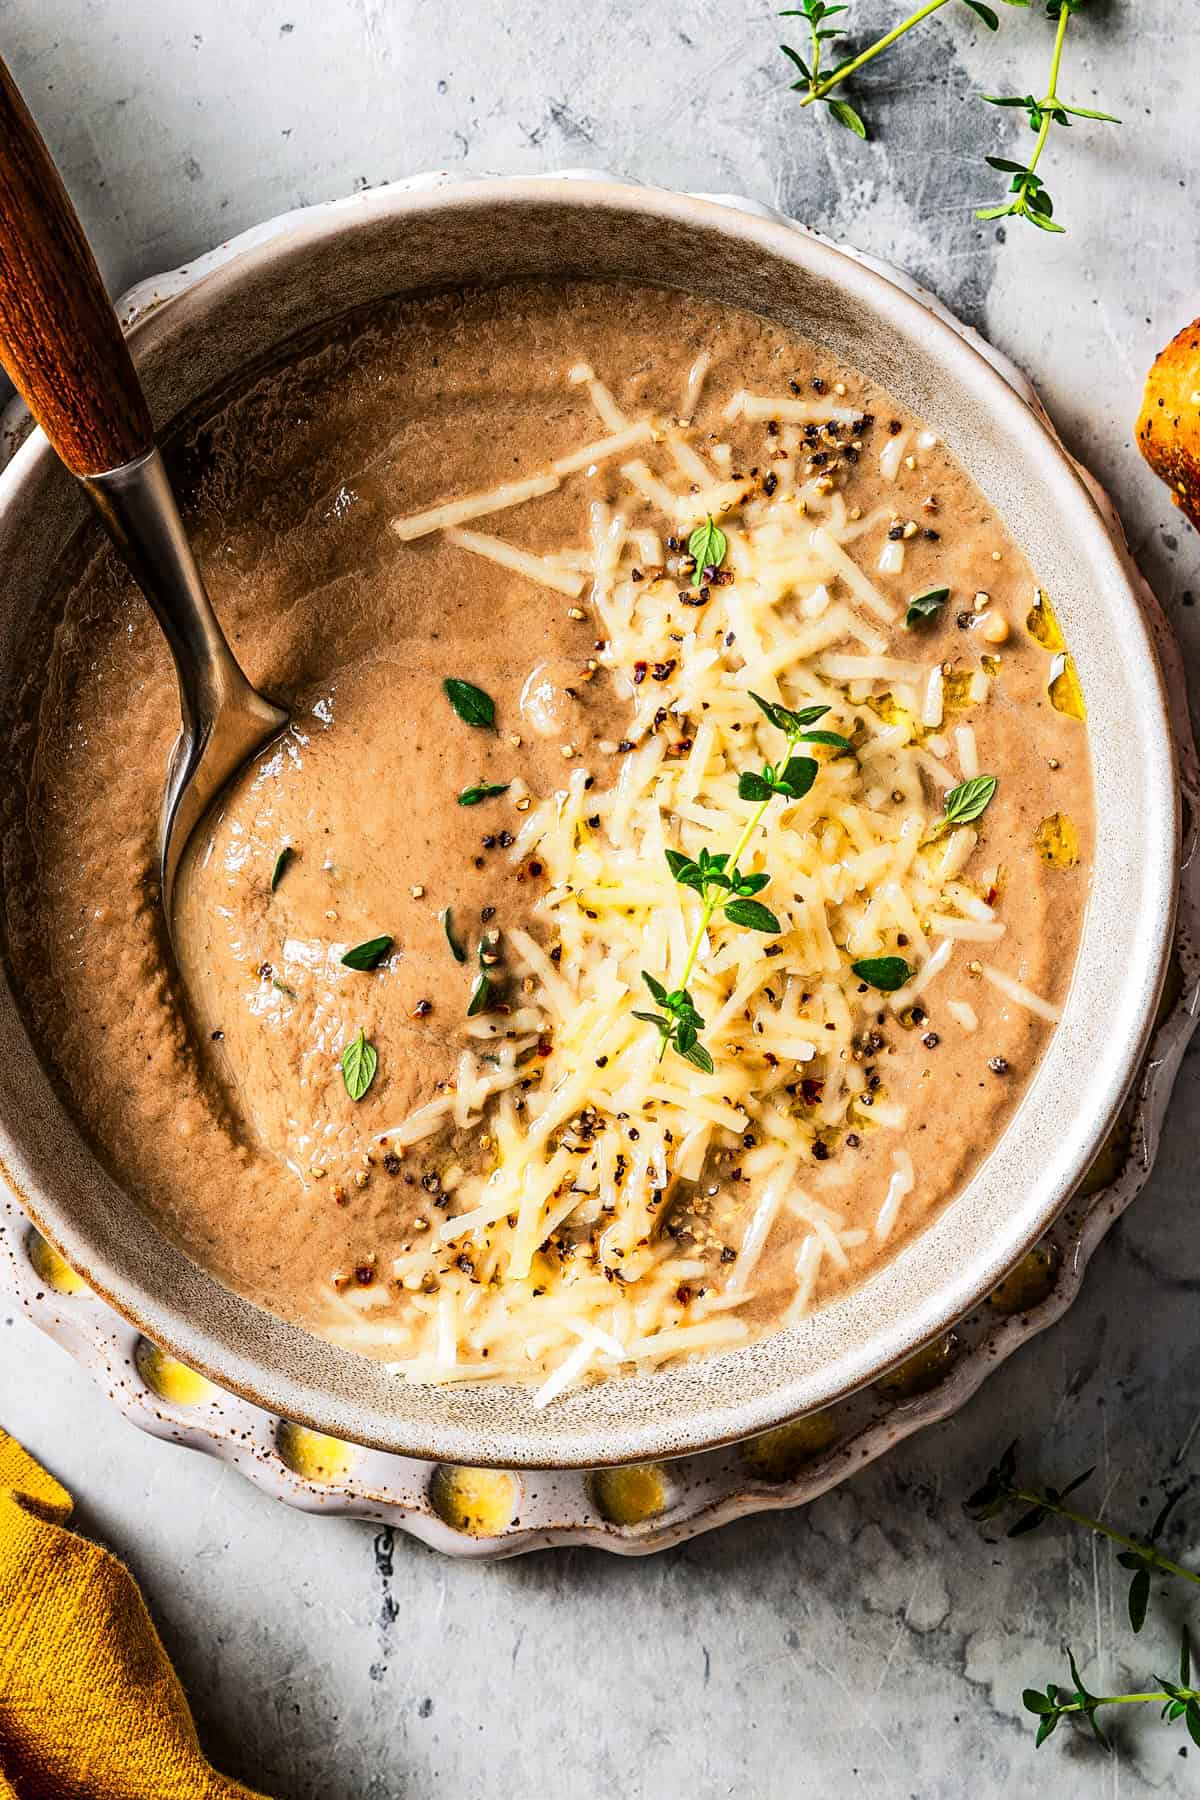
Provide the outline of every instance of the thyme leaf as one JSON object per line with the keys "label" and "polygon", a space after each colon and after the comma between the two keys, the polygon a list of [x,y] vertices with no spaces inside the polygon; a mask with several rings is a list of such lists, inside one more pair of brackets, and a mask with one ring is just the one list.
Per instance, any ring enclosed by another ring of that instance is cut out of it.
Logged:
{"label": "thyme leaf", "polygon": [[459,806],[473,807],[485,800],[502,795],[509,790],[511,782],[489,784],[483,783],[465,788],[459,794],[457,798]]}
{"label": "thyme leaf", "polygon": [[357,1102],[362,1099],[374,1081],[378,1066],[378,1057],[376,1049],[365,1037],[365,1028],[360,1028],[356,1037],[347,1044],[341,1056],[341,1067],[344,1085],[351,1100]]}
{"label": "thyme leaf", "polygon": [[453,924],[452,909],[448,907],[442,911],[441,918],[447,942],[455,961],[462,965],[466,960],[466,950],[455,934]]}
{"label": "thyme leaf", "polygon": [[727,537],[710,514],[704,522],[692,531],[687,542],[688,552],[694,560],[697,580],[701,577],[706,569],[716,570],[721,566],[727,552]]}
{"label": "thyme leaf", "polygon": [[949,598],[950,588],[942,587],[927,590],[910,598],[905,615],[904,624],[909,630],[918,624],[935,618]]}
{"label": "thyme leaf", "polygon": [[473,1018],[487,1009],[491,1000],[493,985],[487,971],[481,970],[472,991],[466,1013],[467,1018]]}
{"label": "thyme leaf", "polygon": [[900,956],[887,956],[879,958],[862,959],[851,963],[852,972],[862,981],[882,992],[895,992],[905,986],[913,977],[915,970]]}
{"label": "thyme leaf", "polygon": [[272,893],[278,888],[280,881],[287,867],[296,856],[296,852],[291,845],[284,845],[280,850],[275,860],[270,881],[270,889]]}
{"label": "thyme leaf", "polygon": [[779,921],[772,911],[760,902],[750,899],[735,899],[725,904],[723,916],[731,922],[753,930],[772,935],[778,935],[783,931]]}
{"label": "thyme leaf", "polygon": [[381,935],[349,949],[340,959],[343,966],[358,971],[372,971],[384,960],[394,941],[392,935]]}
{"label": "thyme leaf", "polygon": [[982,773],[960,784],[948,792],[945,799],[943,816],[934,826],[931,841],[947,831],[977,821],[992,801],[998,785],[997,777]]}
{"label": "thyme leaf", "polygon": [[455,713],[468,725],[491,730],[495,730],[495,703],[487,693],[470,683],[456,678],[448,678],[443,681],[443,689]]}

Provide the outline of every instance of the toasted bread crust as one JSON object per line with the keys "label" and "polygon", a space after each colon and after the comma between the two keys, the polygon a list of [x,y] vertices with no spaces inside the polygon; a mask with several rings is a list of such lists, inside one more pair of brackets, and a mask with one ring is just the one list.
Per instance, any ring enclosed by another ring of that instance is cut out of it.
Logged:
{"label": "toasted bread crust", "polygon": [[1136,440],[1143,457],[1170,489],[1174,501],[1200,529],[1200,318],[1179,332],[1157,358],[1148,375],[1141,412],[1136,427]]}

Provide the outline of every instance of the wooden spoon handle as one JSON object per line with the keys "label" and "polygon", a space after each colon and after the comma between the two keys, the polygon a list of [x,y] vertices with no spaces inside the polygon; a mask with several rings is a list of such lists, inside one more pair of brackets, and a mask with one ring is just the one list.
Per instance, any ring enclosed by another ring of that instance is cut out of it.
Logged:
{"label": "wooden spoon handle", "polygon": [[153,427],[144,395],[84,231],[44,142],[7,68],[0,60],[0,359],[62,461],[77,476],[94,476],[134,460],[153,447]]}

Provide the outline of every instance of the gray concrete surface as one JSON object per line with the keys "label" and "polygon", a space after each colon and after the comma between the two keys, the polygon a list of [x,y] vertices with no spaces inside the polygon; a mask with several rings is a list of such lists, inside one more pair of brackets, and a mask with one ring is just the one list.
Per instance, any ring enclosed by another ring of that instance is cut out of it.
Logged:
{"label": "gray concrete surface", "polygon": [[[959,1500],[1009,1438],[1020,1433],[1030,1470],[1049,1480],[1096,1462],[1090,1494],[1129,1524],[1145,1527],[1166,1484],[1189,1487],[1168,1540],[1173,1555],[1196,1556],[1200,1254],[1193,1212],[1200,1057],[1186,1062],[1155,1180],[1100,1253],[1070,1318],[1004,1368],[960,1418],[917,1439],[805,1513],[751,1521],[650,1561],[628,1565],[587,1552],[550,1553],[495,1567],[458,1565],[369,1528],[289,1514],[213,1463],[145,1438],[115,1415],[64,1356],[18,1320],[0,1335],[0,1415],[76,1492],[83,1522],[130,1560],[176,1658],[213,1757],[281,1800],[493,1800],[554,1794],[568,1800],[890,1796],[937,1800],[1047,1794],[1058,1800],[1196,1792],[1200,1751],[1147,1715],[1121,1720],[1111,1758],[1063,1732],[1035,1756],[1019,1690],[1065,1676],[1062,1643],[1070,1641],[1092,1686],[1117,1691],[1168,1665],[1190,1592],[1163,1589],[1139,1640],[1124,1621],[1124,1575],[1105,1546],[1058,1529],[1006,1545],[964,1521]],[[1066,87],[1127,121],[1061,134],[1047,170],[1068,237],[978,226],[970,207],[996,190],[982,155],[1025,143],[1018,122],[973,100],[972,90],[1041,87],[1050,47],[1041,7],[1006,14],[998,41],[952,6],[858,89],[880,133],[868,147],[798,111],[775,46],[782,30],[770,7],[687,0],[478,0],[458,8],[437,0],[0,0],[0,43],[67,175],[115,288],[170,266],[278,210],[435,166],[520,173],[585,162],[668,184],[746,192],[905,265],[1031,370],[1068,440],[1118,496],[1133,544],[1200,669],[1200,541],[1171,510],[1129,444],[1142,376],[1155,349],[1200,308],[1196,212],[1200,12],[1178,0],[1094,0],[1067,40]],[[897,19],[899,0],[855,0],[863,26]]]}

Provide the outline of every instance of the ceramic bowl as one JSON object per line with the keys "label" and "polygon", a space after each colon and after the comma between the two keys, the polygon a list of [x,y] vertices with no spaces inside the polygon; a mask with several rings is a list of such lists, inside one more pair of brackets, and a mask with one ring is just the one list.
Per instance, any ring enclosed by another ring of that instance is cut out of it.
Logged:
{"label": "ceramic bowl", "polygon": [[[1024,1256],[1075,1192],[1114,1123],[1149,1039],[1172,938],[1179,860],[1177,768],[1162,674],[1130,571],[1095,497],[1051,432],[980,351],[927,306],[862,262],[775,219],[706,200],[606,181],[541,179],[405,186],[292,216],[133,325],[130,343],[161,426],[202,413],[205,399],[315,326],[389,294],[524,276],[596,275],[670,284],[756,309],[854,363],[940,434],[1002,516],[1054,599],[1087,694],[1099,830],[1091,901],[1064,1016],[1014,1120],[963,1193],[880,1273],[790,1330],[721,1357],[584,1390],[539,1413],[522,1388],[429,1389],[399,1384],[380,1366],[316,1340],[230,1294],[169,1243],[101,1169],[54,1094],[27,1039],[6,983],[0,995],[0,1162],[24,1209],[84,1280],[157,1343],[216,1382],[291,1420],[386,1451],[471,1466],[587,1468],[670,1457],[744,1438],[841,1398],[939,1338]],[[25,624],[85,515],[78,492],[34,433],[0,477],[0,671],[10,669]]]}

